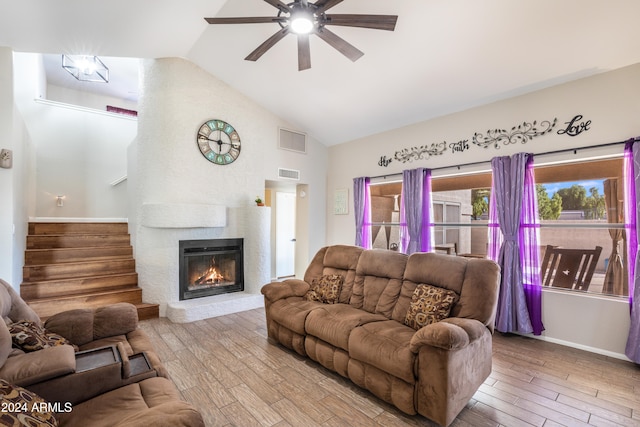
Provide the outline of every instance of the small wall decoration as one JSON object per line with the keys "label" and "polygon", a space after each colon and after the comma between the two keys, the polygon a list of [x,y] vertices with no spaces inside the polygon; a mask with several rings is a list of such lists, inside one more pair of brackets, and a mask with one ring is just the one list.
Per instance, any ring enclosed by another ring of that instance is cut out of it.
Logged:
{"label": "small wall decoration", "polygon": [[415,160],[428,159],[429,157],[443,154],[447,147],[446,141],[439,143],[433,143],[429,145],[425,145],[418,147],[405,148],[394,153],[394,159],[395,159],[403,163],[410,162]]}
{"label": "small wall decoration", "polygon": [[524,122],[520,125],[512,127],[510,131],[503,129],[499,129],[487,130],[486,135],[477,132],[473,135],[472,142],[474,144],[487,149],[492,144],[497,150],[502,145],[514,144],[519,142],[523,144],[536,137],[544,135],[551,131],[555,126],[558,118],[554,118],[553,121],[542,121],[540,125],[542,129],[538,128],[537,121],[530,122]]}
{"label": "small wall decoration", "polygon": [[557,133],[559,136],[565,134],[569,136],[576,136],[583,132],[590,130],[589,126],[591,125],[591,120],[587,120],[586,122],[579,122],[583,119],[583,115],[577,115],[570,121],[564,123],[567,125],[566,128],[558,130]]}
{"label": "small wall decoration", "polygon": [[450,143],[449,145],[450,150],[451,148],[452,153],[461,152],[468,150],[469,148],[468,140],[466,139],[464,140],[459,141],[456,143]]}
{"label": "small wall decoration", "polygon": [[1,149],[0,152],[0,167],[8,169],[12,167],[12,151],[8,149]]}
{"label": "small wall decoration", "polygon": [[392,161],[394,159],[389,158],[388,160],[386,156],[381,156],[381,157],[378,163],[379,166],[387,167]]}
{"label": "small wall decoration", "polygon": [[348,214],[348,189],[339,189],[335,190],[334,201],[334,215],[344,215]]}

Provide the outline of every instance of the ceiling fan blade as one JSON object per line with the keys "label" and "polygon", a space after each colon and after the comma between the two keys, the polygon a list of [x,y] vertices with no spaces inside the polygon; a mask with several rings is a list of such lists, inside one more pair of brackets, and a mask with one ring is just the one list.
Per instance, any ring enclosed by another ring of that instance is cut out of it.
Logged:
{"label": "ceiling fan blade", "polygon": [[245,58],[245,60],[256,61],[279,41],[286,36],[290,32],[287,26],[273,35],[259,46]]}
{"label": "ceiling fan blade", "polygon": [[266,2],[277,8],[283,12],[285,13],[289,13],[290,12],[290,8],[284,3],[278,0],[263,0]]}
{"label": "ceiling fan blade", "polygon": [[364,55],[364,53],[334,33],[330,31],[326,28],[322,28],[321,30],[316,33],[320,38],[336,49],[352,61],[354,62]]}
{"label": "ceiling fan blade", "polygon": [[305,70],[311,68],[310,47],[308,34],[298,34],[298,63],[299,71]]}
{"label": "ceiling fan blade", "polygon": [[326,21],[323,25],[332,25],[343,26],[358,27],[391,31],[394,31],[398,16],[394,15],[373,15],[351,14],[332,14],[330,15],[326,15]]}
{"label": "ceiling fan blade", "polygon": [[241,24],[248,23],[246,24],[259,23],[284,22],[288,19],[285,17],[223,17],[221,18],[204,18],[210,24]]}
{"label": "ceiling fan blade", "polygon": [[327,10],[335,6],[343,1],[344,0],[319,0],[314,3],[317,8],[316,12],[318,15],[323,13]]}

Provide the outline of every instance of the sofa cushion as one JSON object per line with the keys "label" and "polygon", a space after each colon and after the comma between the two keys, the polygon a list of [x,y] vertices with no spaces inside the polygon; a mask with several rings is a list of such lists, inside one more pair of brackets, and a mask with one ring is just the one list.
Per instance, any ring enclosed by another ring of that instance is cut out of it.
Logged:
{"label": "sofa cushion", "polygon": [[342,349],[348,351],[348,346],[349,336],[352,330],[357,327],[367,323],[388,320],[385,316],[364,311],[347,304],[334,304],[332,305],[322,304],[310,311],[306,317],[305,328],[306,334],[314,336],[334,346]]}
{"label": "sofa cushion", "polygon": [[351,333],[349,339],[349,354],[352,358],[382,370],[411,384],[415,384],[414,368],[415,354],[410,351],[409,345],[412,337],[415,333],[414,329],[393,320],[369,323],[356,328]]}
{"label": "sofa cushion", "polygon": [[36,351],[45,348],[63,345],[73,345],[69,340],[55,333],[48,332],[41,326],[32,321],[17,321],[7,326],[12,337],[12,341],[14,346],[26,352]]}
{"label": "sofa cushion", "polygon": [[306,282],[311,283],[313,279],[322,275],[337,274],[343,276],[344,280],[339,299],[339,303],[348,303],[351,296],[355,276],[355,272],[358,262],[360,256],[363,251],[360,247],[344,245],[334,245],[318,252],[322,255],[321,268],[310,265],[304,277]]}
{"label": "sofa cushion", "polygon": [[291,297],[275,301],[267,308],[269,318],[290,330],[300,335],[306,335],[305,330],[305,322],[308,315],[312,310],[322,305],[321,303],[313,301],[307,301],[299,297]]}
{"label": "sofa cushion", "polygon": [[30,391],[18,386],[13,385],[0,378],[0,404],[2,407],[0,414],[0,425],[5,426],[58,426],[58,422],[53,413],[47,410],[47,402],[43,399]]}
{"label": "sofa cushion", "polygon": [[453,291],[448,290],[425,284],[421,284],[416,287],[408,310],[404,322],[406,325],[417,330],[425,326],[442,320],[448,317],[453,306],[458,298],[457,294]]}
{"label": "sofa cushion", "polygon": [[305,296],[305,299],[309,301],[316,301],[328,304],[334,304],[338,301],[344,280],[343,276],[335,274],[330,275],[324,275],[319,278],[312,281],[310,289]]}
{"label": "sofa cushion", "polygon": [[371,313],[378,313],[390,318],[402,287],[402,281],[407,259],[405,254],[384,250],[369,250],[362,253],[359,260],[351,298],[349,303],[355,307],[365,310]]}

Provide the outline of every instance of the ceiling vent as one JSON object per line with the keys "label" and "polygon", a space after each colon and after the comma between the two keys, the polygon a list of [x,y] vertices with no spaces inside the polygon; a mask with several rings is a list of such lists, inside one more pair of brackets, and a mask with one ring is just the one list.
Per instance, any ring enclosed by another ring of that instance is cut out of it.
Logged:
{"label": "ceiling vent", "polygon": [[296,170],[282,168],[278,168],[278,177],[280,178],[292,180],[300,180],[300,171]]}
{"label": "ceiling vent", "polygon": [[291,131],[286,129],[280,128],[279,131],[279,148],[282,149],[296,152],[306,154],[307,150],[306,145],[306,134],[298,132]]}

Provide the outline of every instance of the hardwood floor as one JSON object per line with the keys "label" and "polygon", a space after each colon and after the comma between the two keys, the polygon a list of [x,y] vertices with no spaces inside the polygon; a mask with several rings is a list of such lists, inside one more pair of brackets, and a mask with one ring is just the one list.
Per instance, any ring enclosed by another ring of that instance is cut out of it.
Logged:
{"label": "hardwood floor", "polygon": [[[208,426],[436,426],[423,417],[406,415],[336,374],[282,347],[268,342],[263,308],[185,324],[174,324],[165,318],[141,321],[141,326],[149,335],[184,399],[195,405],[202,413]],[[631,363],[521,336],[507,336],[496,333],[494,339],[493,372],[452,425],[477,427],[486,426],[640,426],[640,368]]]}

